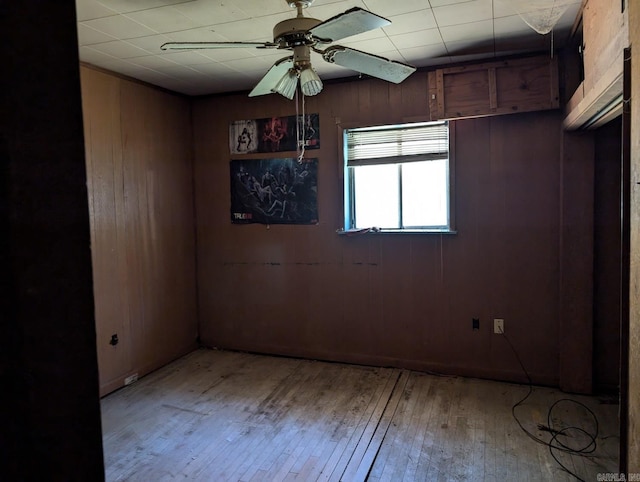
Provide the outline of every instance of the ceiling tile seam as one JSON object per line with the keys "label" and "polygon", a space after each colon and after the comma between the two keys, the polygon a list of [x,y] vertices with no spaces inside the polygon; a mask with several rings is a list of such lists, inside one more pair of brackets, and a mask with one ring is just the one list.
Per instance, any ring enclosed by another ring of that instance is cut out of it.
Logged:
{"label": "ceiling tile seam", "polygon": [[[451,55],[449,51],[448,47],[444,39],[437,17],[435,15],[435,11],[434,13],[434,20],[443,45],[445,49],[446,54],[450,61],[451,61]],[[428,0],[429,5],[433,12],[433,7],[431,3],[431,0]]]}
{"label": "ceiling tile seam", "polygon": [[492,32],[493,52],[493,56],[496,57],[497,55],[496,43],[495,24],[495,0],[491,0],[492,16]]}
{"label": "ceiling tile seam", "polygon": [[[119,15],[123,15],[127,13],[136,13],[145,11],[154,10],[158,8],[167,7],[173,7],[177,5],[181,5],[187,3],[191,3],[195,0],[186,0],[164,5],[145,8],[124,12],[120,10],[114,10],[114,8],[104,3],[104,1],[96,0],[95,1],[107,9],[115,12]],[[100,18],[106,18],[104,17],[97,17]]]}

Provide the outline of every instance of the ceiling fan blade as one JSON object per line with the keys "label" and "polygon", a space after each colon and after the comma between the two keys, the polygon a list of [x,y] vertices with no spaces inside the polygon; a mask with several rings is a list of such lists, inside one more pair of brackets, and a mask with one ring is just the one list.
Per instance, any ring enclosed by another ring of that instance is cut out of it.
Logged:
{"label": "ceiling fan blade", "polygon": [[333,46],[326,49],[322,55],[325,61],[332,63],[378,78],[395,83],[400,83],[417,70],[414,66],[398,62],[350,48],[341,46]]}
{"label": "ceiling fan blade", "polygon": [[264,95],[273,93],[276,86],[289,69],[293,68],[293,57],[292,56],[279,59],[269,70],[249,94],[249,97]]}
{"label": "ceiling fan blade", "polygon": [[360,8],[355,7],[325,21],[310,29],[309,32],[320,41],[328,43],[371,30],[389,25],[392,23],[387,19]]}
{"label": "ceiling fan blade", "polygon": [[169,42],[164,44],[159,47],[163,50],[181,50],[204,49],[233,48],[246,48],[250,47],[261,48],[277,48],[279,45],[271,42]]}

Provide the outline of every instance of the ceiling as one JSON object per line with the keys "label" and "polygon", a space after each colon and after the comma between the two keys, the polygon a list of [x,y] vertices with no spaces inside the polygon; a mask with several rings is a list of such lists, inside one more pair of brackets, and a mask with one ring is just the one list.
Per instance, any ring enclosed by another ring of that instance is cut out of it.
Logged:
{"label": "ceiling", "polygon": [[[272,41],[272,29],[276,23],[295,16],[295,10],[284,0],[76,0],[80,61],[187,95],[199,95],[250,90],[277,60],[290,54],[282,51],[235,48],[189,51],[161,51],[160,44],[173,41]],[[449,64],[453,62],[532,51],[550,51],[552,43],[551,34],[543,36],[531,29],[515,11],[511,0],[316,0],[304,12],[305,16],[326,20],[353,7],[359,7],[387,18],[392,25],[343,39],[339,44],[419,67]],[[553,45],[558,48],[565,42],[580,8],[581,0],[569,0],[571,4],[554,28]],[[353,77],[356,72],[323,61],[319,55],[313,54],[311,63],[323,79]]]}

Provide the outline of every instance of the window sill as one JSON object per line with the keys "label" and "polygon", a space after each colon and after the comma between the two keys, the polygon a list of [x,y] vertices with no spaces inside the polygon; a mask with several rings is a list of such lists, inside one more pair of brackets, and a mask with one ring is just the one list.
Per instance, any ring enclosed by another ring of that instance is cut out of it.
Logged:
{"label": "window sill", "polygon": [[353,236],[375,234],[425,234],[429,235],[438,234],[452,235],[457,234],[457,231],[448,229],[391,229],[369,228],[362,229],[351,229],[347,230],[341,229],[336,230],[336,234],[344,236]]}

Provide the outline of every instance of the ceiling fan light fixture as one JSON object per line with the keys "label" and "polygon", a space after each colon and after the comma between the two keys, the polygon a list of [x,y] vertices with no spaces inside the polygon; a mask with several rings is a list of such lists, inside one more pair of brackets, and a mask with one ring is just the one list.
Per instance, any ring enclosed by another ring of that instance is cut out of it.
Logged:
{"label": "ceiling fan light fixture", "polygon": [[282,95],[290,100],[292,100],[295,94],[297,86],[298,79],[298,75],[294,69],[289,69],[282,77],[273,89],[273,91]]}
{"label": "ceiling fan light fixture", "polygon": [[315,70],[310,66],[308,66],[302,70],[300,74],[300,81],[302,93],[306,96],[313,96],[318,94],[323,90],[323,85],[321,80]]}

